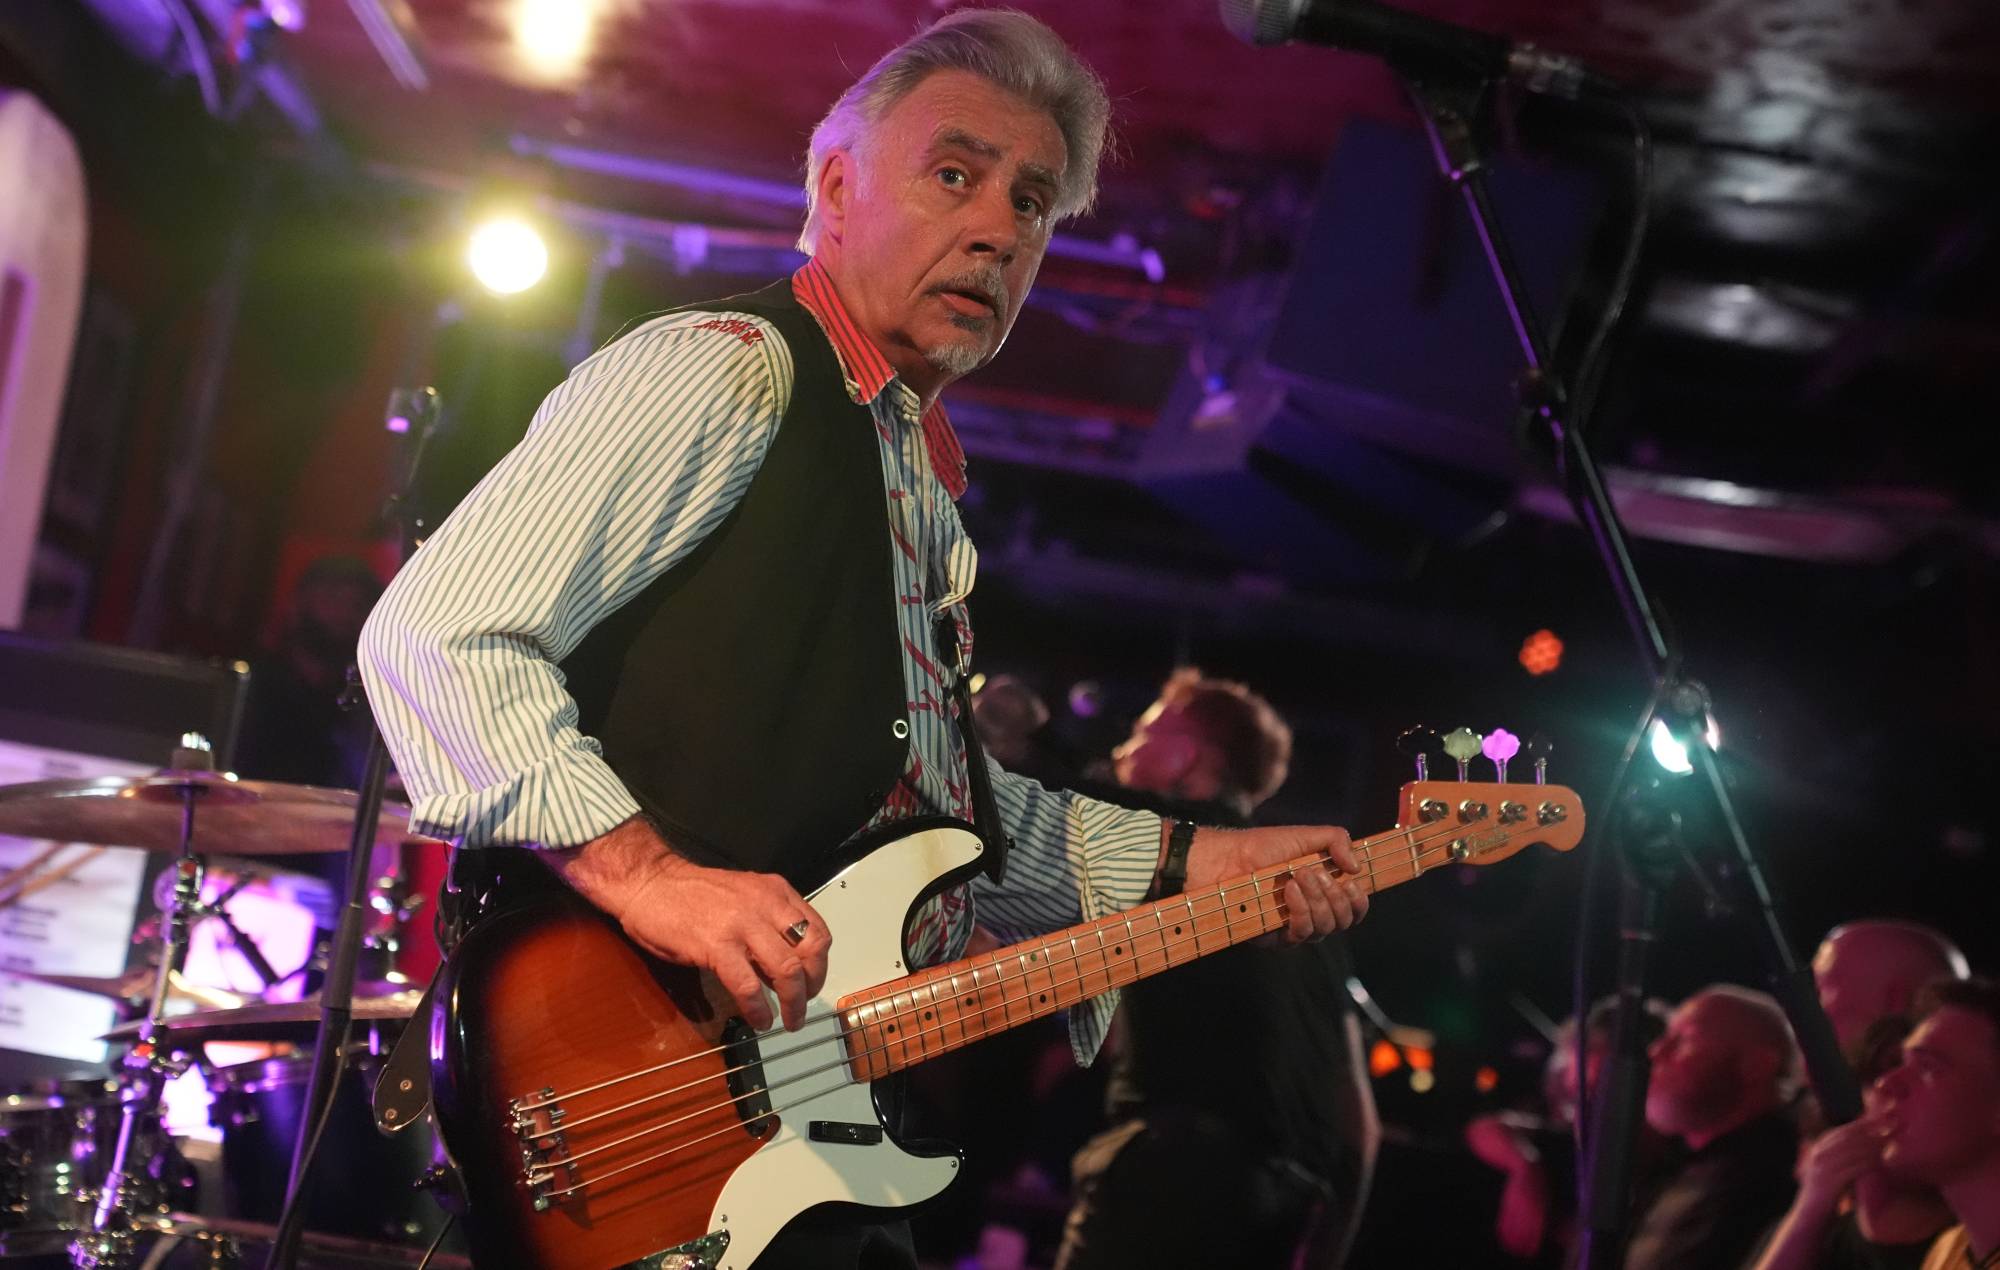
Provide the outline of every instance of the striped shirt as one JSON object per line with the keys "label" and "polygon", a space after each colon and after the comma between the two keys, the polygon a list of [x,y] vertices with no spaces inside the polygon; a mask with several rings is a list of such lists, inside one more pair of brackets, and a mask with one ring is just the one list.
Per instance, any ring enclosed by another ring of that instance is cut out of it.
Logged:
{"label": "striped shirt", "polygon": [[[789,404],[794,376],[791,352],[773,326],[753,315],[692,312],[655,318],[586,359],[541,404],[525,436],[422,545],[384,595],[362,632],[360,664],[372,706],[411,799],[414,828],[468,845],[580,846],[637,814],[640,808],[580,727],[558,663],[602,620],[691,553],[742,499]],[[966,605],[978,563],[952,498],[964,488],[963,458],[941,406],[919,413],[919,398],[853,324],[817,260],[795,273],[792,290],[830,338],[852,399],[868,405],[879,437],[911,742],[908,766],[875,823],[931,812],[971,819],[967,761],[948,690],[954,654],[937,646],[936,617],[949,612],[970,644]],[[1150,884],[1160,844],[1160,819],[1054,790],[989,765],[1002,821],[1015,841],[1003,884],[983,877],[933,899],[911,924],[909,952],[916,967],[961,954],[975,918],[1006,943],[1131,908]],[[1114,993],[1071,1011],[1072,1048],[1081,1063],[1094,1056],[1117,1000]]]}

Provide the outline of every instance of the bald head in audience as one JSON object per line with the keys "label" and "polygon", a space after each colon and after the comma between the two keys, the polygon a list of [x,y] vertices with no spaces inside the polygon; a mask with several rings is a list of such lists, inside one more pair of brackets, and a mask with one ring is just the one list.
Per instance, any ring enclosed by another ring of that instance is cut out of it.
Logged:
{"label": "bald head in audience", "polygon": [[1673,1012],[1664,1034],[1649,1048],[1653,1069],[1647,1093],[1646,1116],[1654,1130],[1679,1138],[1697,1150],[1732,1130],[1783,1106],[1796,1087],[1798,1058],[1791,1030],[1776,1002],[1766,994],[1732,985],[1714,985],[1691,996]]}
{"label": "bald head in audience", "polygon": [[1813,966],[1820,1002],[1831,1021],[1843,1050],[1853,1055],[1873,1027],[1887,1019],[1907,1018],[1920,990],[1935,981],[1964,979],[1969,972],[1965,957],[1948,938],[1928,927],[1913,922],[1869,920],[1840,925],[1827,935],[1814,957]]}

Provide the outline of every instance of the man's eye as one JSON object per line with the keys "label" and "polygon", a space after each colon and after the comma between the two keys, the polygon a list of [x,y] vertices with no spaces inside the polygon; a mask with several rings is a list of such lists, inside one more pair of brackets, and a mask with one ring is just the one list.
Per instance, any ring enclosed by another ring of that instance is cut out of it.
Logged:
{"label": "man's eye", "polygon": [[1046,215],[1046,209],[1039,199],[1029,196],[1022,196],[1015,199],[1016,211],[1022,215],[1040,219]]}
{"label": "man's eye", "polygon": [[946,167],[938,170],[938,180],[949,187],[956,188],[962,186],[967,180],[966,174],[963,170],[953,167]]}

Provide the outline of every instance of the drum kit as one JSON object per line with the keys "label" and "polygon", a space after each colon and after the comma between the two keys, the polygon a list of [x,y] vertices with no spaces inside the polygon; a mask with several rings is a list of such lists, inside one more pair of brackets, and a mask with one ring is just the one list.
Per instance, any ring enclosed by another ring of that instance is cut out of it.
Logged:
{"label": "drum kit", "polygon": [[[284,1001],[281,990],[249,995],[196,983],[187,971],[192,931],[206,921],[223,928],[269,986],[312,973],[312,964],[281,977],[264,963],[225,907],[244,882],[217,888],[210,867],[229,857],[281,858],[348,851],[357,802],[354,793],[251,780],[212,770],[199,737],[189,736],[168,769],[148,775],[0,785],[0,835],[138,849],[171,857],[162,882],[161,914],[140,968],[111,978],[4,972],[128,1004],[137,1016],[100,1038],[116,1046],[115,1076],[42,1083],[0,1098],[0,1261],[20,1257],[82,1268],[261,1265],[246,1249],[270,1240],[282,1209],[306,1100],[311,1049],[322,1011],[315,995]],[[424,997],[395,970],[394,929],[411,910],[391,888],[370,896],[383,922],[366,947],[333,1099],[316,1129],[316,1185],[307,1184],[299,1266],[468,1266],[470,1262],[437,1248],[448,1220],[435,1195],[443,1174],[427,1124],[419,1120],[391,1136],[379,1132],[368,1094],[374,1074]],[[220,1165],[168,1132],[167,1088],[192,1070],[206,1082],[209,1122],[220,1135]],[[47,851],[0,875],[0,909],[61,881]],[[385,802],[375,840],[379,851],[444,844],[409,832],[407,807]],[[236,1062],[219,1062],[210,1048],[236,1051]]]}

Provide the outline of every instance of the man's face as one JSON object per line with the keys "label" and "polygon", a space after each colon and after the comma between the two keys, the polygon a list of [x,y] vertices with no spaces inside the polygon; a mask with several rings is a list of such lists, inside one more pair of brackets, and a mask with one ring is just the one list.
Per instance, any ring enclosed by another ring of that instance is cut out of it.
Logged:
{"label": "man's face", "polygon": [[1112,753],[1118,782],[1125,787],[1196,800],[1213,800],[1221,795],[1218,754],[1198,723],[1183,708],[1156,702],[1137,722],[1130,737]]}
{"label": "man's face", "polygon": [[1652,1070],[1646,1101],[1647,1122],[1659,1132],[1678,1137],[1701,1132],[1737,1106],[1745,1088],[1744,1048],[1739,1028],[1734,1028],[1725,1005],[1710,997],[1697,995],[1681,1005],[1671,1017],[1664,1034],[1649,1047]]}
{"label": "man's face", "polygon": [[1876,1081],[1877,1103],[1886,1125],[1883,1166],[1899,1176],[1938,1187],[2000,1153],[2000,1041],[1986,1017],[1946,1005],[1921,1022],[1904,1043],[1902,1064]]}
{"label": "man's face", "polygon": [[1853,930],[1824,941],[1814,956],[1813,969],[1819,1000],[1832,1025],[1843,1051],[1852,1053],[1871,1027],[1896,1008],[1890,1000],[1883,960],[1890,954],[1868,930]]}
{"label": "man's face", "polygon": [[1037,274],[1051,232],[1052,212],[1068,159],[1063,137],[1053,118],[980,77],[960,70],[932,73],[876,123],[856,152],[838,151],[829,156],[818,189],[821,211],[818,251],[857,323],[906,381],[920,392],[931,391],[989,361],[1003,343]]}

